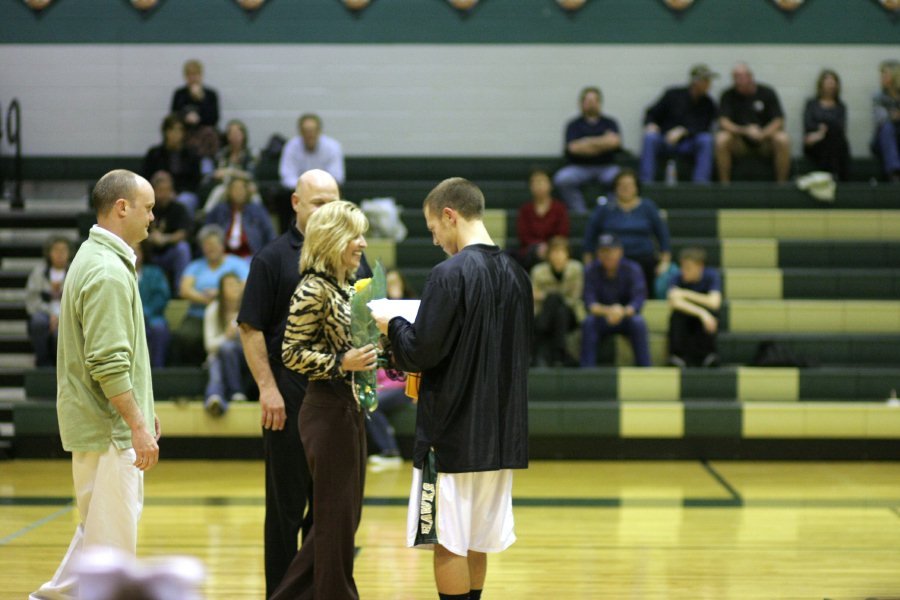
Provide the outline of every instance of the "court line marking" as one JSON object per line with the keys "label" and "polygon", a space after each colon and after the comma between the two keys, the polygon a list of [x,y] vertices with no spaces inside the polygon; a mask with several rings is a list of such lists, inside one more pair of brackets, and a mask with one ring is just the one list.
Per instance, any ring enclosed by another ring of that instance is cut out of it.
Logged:
{"label": "court line marking", "polygon": [[4,546],[32,531],[68,513],[74,508],[74,504],[70,500],[68,505],[42,518],[7,536],[0,539],[0,547]]}
{"label": "court line marking", "polygon": [[701,464],[706,471],[731,495],[731,499],[733,502],[742,503],[743,501],[741,496],[737,489],[732,486],[723,475],[722,475],[706,460],[701,460]]}
{"label": "court line marking", "polygon": [[[763,508],[858,509],[887,508],[900,518],[900,499],[896,498],[744,498],[738,495],[737,497],[697,497],[691,498],[671,497],[667,498],[651,497],[638,498],[602,497],[520,497],[512,499],[514,506],[525,508],[630,508],[634,507],[653,508]],[[265,504],[265,497],[165,497],[145,498],[145,506],[259,507]],[[72,499],[63,497],[0,497],[0,505],[9,507],[66,506],[63,511],[72,509]],[[397,496],[373,496],[364,498],[364,506],[381,507],[408,507],[408,498]]]}

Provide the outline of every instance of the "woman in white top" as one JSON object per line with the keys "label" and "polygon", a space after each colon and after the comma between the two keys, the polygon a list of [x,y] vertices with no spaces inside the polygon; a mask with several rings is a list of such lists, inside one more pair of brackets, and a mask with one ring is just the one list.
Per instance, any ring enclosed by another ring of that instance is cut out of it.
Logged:
{"label": "woman in white top", "polygon": [[28,278],[26,285],[26,309],[29,315],[28,331],[35,354],[35,363],[37,367],[51,367],[56,365],[56,351],[60,305],[64,279],[70,263],[72,251],[71,244],[68,239],[60,236],[55,236],[48,239],[44,247],[44,261],[34,267]]}

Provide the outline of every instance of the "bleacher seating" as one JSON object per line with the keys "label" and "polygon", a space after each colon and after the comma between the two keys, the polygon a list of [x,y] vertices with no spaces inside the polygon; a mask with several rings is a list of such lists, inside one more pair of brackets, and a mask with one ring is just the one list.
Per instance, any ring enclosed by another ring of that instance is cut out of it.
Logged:
{"label": "bleacher seating", "polygon": [[[668,310],[664,300],[649,301],[644,311],[651,333],[652,370],[630,368],[630,348],[620,340],[608,346],[609,366],[592,369],[533,369],[530,375],[531,433],[535,439],[563,437],[582,439],[690,440],[695,438],[752,439],[797,439],[900,440],[900,409],[884,401],[900,388],[900,196],[895,186],[872,185],[865,180],[840,185],[835,203],[820,203],[792,186],[753,181],[724,186],[646,185],[641,195],[653,199],[663,210],[672,233],[674,250],[695,244],[707,249],[710,264],[722,269],[725,295],[719,344],[723,368],[685,371],[663,367]],[[441,250],[433,245],[420,213],[422,200],[437,180],[461,173],[480,184],[488,201],[487,225],[498,244],[514,246],[516,208],[529,197],[524,177],[532,164],[552,169],[557,159],[356,159],[347,160],[350,179],[343,189],[344,196],[355,201],[378,196],[393,196],[403,208],[409,235],[403,242],[370,239],[369,256],[399,267],[419,291],[431,267],[444,258]],[[197,400],[202,394],[206,374],[200,369],[169,368],[154,373],[154,387],[164,416],[174,420],[167,434],[182,437],[256,437],[260,435],[255,404],[235,406],[221,422],[206,416]],[[53,403],[55,380],[53,370],[26,370],[19,361],[4,361],[0,371],[0,388],[22,387],[28,400],[12,404],[17,433],[54,436]],[[23,288],[29,262],[40,256],[40,243],[10,236],[0,239],[0,289],[13,290]],[[0,228],[77,228],[79,209],[42,218],[36,213],[0,212]],[[778,342],[811,365],[805,368],[756,368],[748,366],[762,342]],[[22,327],[9,325],[0,330],[0,357],[25,355],[30,349]],[[0,297],[0,322],[20,323],[25,317],[20,297],[12,292]],[[586,217],[572,219],[573,255],[579,255]],[[394,424],[402,437],[411,435],[414,411],[402,413]],[[167,316],[176,322],[182,305],[172,305]]]}

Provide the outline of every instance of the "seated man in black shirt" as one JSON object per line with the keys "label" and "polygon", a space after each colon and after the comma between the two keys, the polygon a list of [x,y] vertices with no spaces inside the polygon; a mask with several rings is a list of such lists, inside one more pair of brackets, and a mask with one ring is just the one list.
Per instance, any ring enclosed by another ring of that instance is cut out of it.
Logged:
{"label": "seated man in black shirt", "polygon": [[700,64],[692,67],[688,86],[668,88],[659,100],[646,111],[645,128],[640,163],[640,182],[652,182],[656,173],[657,159],[662,153],[672,160],[675,155],[690,155],[694,160],[693,182],[706,183],[711,182],[713,163],[713,140],[711,128],[717,115],[717,108],[709,93],[711,79],[719,76],[705,65]]}
{"label": "seated man in black shirt", "polygon": [[156,203],[153,209],[155,219],[151,226],[147,242],[152,250],[152,256],[148,257],[149,261],[159,266],[165,271],[171,289],[179,290],[181,276],[192,257],[190,244],[187,240],[191,234],[192,222],[187,210],[183,205],[175,201],[175,194],[172,176],[166,171],[157,171],[150,179],[156,199]]}
{"label": "seated man in black shirt", "polygon": [[734,85],[721,95],[719,129],[716,135],[716,158],[719,174],[719,180],[723,183],[731,183],[732,157],[744,155],[752,150],[773,159],[777,182],[787,182],[790,170],[790,138],[784,130],[784,117],[778,96],[771,87],[757,83],[751,70],[745,63],[737,63],[732,72]]}

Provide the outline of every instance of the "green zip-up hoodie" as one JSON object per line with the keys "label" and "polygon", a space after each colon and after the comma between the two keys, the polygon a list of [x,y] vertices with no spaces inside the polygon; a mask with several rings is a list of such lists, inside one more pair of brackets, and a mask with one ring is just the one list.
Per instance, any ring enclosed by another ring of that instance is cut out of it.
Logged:
{"label": "green zip-up hoodie", "polygon": [[62,298],[59,325],[57,375],[57,409],[63,447],[68,451],[105,451],[111,442],[120,450],[132,447],[131,430],[108,399],[132,389],[135,401],[143,414],[148,432],[154,433],[154,406],[149,358],[136,270],[125,248],[93,229],[71,263]]}

